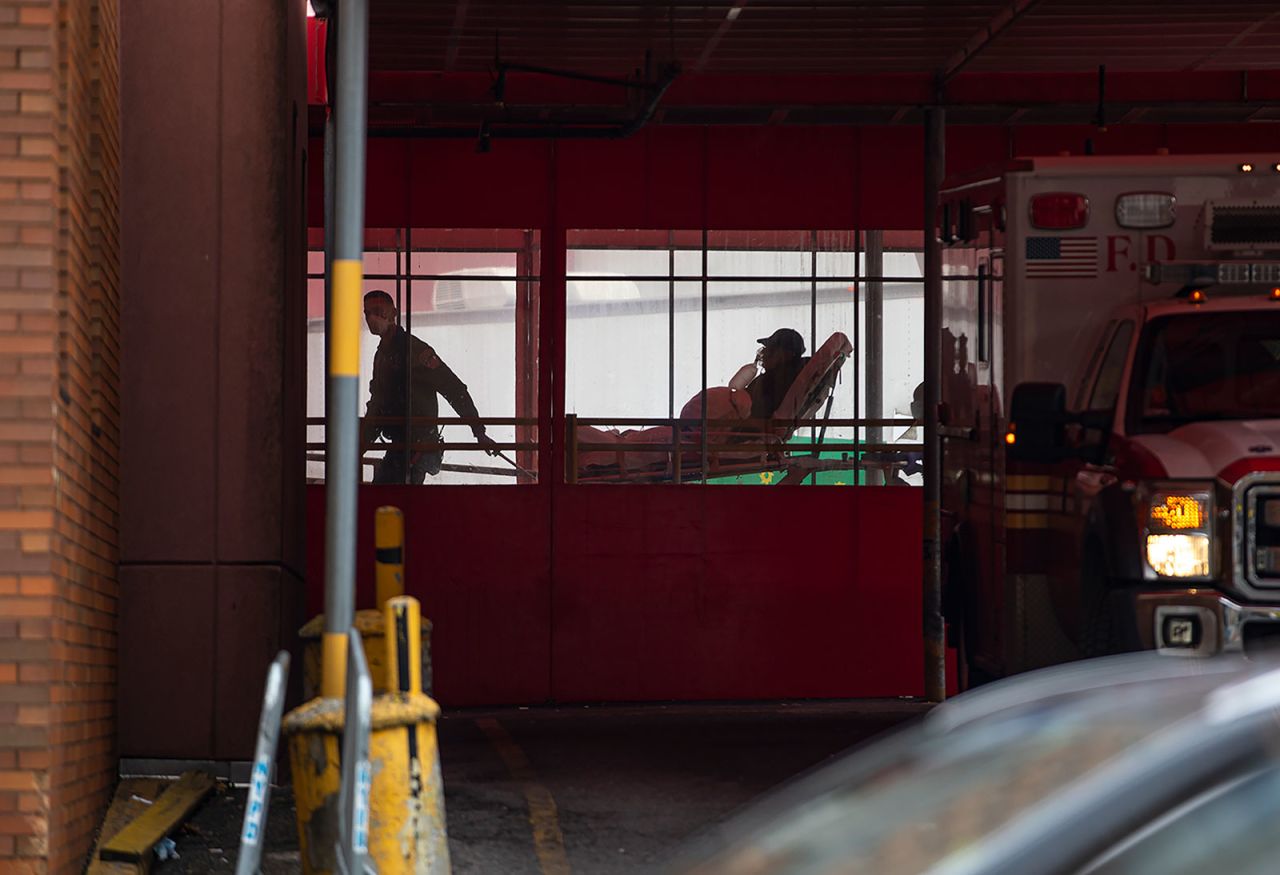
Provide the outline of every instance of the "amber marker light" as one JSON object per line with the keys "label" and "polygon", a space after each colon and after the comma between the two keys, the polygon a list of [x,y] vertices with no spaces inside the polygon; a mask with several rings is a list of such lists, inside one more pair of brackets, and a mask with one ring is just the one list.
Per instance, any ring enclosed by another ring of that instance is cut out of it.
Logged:
{"label": "amber marker light", "polygon": [[1005,443],[1010,446],[1015,445],[1017,440],[1015,430],[1013,425],[1011,425],[1005,436]]}
{"label": "amber marker light", "polygon": [[1200,304],[1204,302],[1206,298],[1204,291],[1198,289],[1192,291],[1189,296],[1189,302],[1192,304]]}
{"label": "amber marker light", "polygon": [[1280,287],[1273,287],[1270,292],[1269,296],[1270,300],[1275,301],[1280,301]]}
{"label": "amber marker light", "polygon": [[1165,497],[1164,503],[1150,507],[1151,520],[1171,530],[1199,529],[1204,525],[1205,511],[1203,504],[1195,497],[1179,495],[1170,495]]}

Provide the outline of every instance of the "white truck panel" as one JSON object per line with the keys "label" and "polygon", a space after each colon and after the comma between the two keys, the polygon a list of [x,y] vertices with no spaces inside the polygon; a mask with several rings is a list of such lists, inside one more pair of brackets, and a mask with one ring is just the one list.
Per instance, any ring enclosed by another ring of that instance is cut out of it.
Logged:
{"label": "white truck panel", "polygon": [[[1179,283],[1152,284],[1143,279],[1143,266],[1153,261],[1221,260],[1222,255],[1207,250],[1202,218],[1205,202],[1275,200],[1280,176],[1273,168],[1280,155],[1257,155],[1180,159],[1160,155],[1138,160],[1083,158],[1035,159],[1034,169],[1008,173],[1008,272],[1011,302],[1006,324],[1007,386],[1027,381],[1061,381],[1078,372],[1099,325],[1119,306],[1170,299],[1179,289]],[[1139,192],[1168,192],[1176,197],[1176,220],[1172,227],[1146,230],[1123,228],[1116,222],[1115,203],[1120,195]],[[1084,228],[1061,231],[1038,229],[1030,224],[1029,205],[1034,195],[1052,192],[1083,193],[1089,200],[1089,220]],[[1063,268],[1061,276],[1048,276],[1054,259],[1028,258],[1029,240],[1071,241],[1077,252],[1092,250],[1091,270]],[[1245,174],[1238,169],[1248,161],[1255,171]]]}

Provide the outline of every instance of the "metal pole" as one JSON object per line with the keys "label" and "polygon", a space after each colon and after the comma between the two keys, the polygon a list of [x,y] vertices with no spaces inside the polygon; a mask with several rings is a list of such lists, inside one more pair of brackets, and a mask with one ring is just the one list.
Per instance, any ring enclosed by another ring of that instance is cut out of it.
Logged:
{"label": "metal pole", "polygon": [[[679,425],[675,421],[674,401],[675,377],[675,252],[674,231],[668,231],[668,414],[668,418],[671,422],[671,433],[673,446],[679,441]],[[680,456],[677,445],[672,450],[671,461],[673,469],[673,482],[678,485],[681,481]]]}
{"label": "metal pole", "polygon": [[[884,419],[883,402],[883,281],[878,278],[883,276],[883,230],[868,230],[866,234],[866,258],[867,286],[864,348],[865,352],[865,398],[867,419]],[[877,426],[869,428],[868,443],[877,444],[884,443],[883,429]]]}
{"label": "metal pole", "polygon": [[[402,485],[409,485],[412,467],[409,463],[415,452],[414,444],[415,436],[411,421],[413,414],[413,367],[406,367],[404,405],[405,415],[404,430],[407,446],[405,450],[406,463],[403,467],[403,478]],[[412,311],[412,281],[408,280],[400,287],[400,263],[399,238],[397,240],[397,298],[396,303],[406,333],[412,335],[411,315]],[[410,276],[408,240],[406,235],[405,248],[405,265]],[[397,229],[397,238],[399,237],[402,229]],[[412,180],[408,180],[408,187],[412,186]],[[401,299],[401,291],[403,291],[403,306]],[[404,233],[408,234],[407,227]]]}
{"label": "metal pole", "polygon": [[328,362],[326,559],[325,621],[322,670],[322,696],[340,699],[344,694],[349,632],[354,620],[355,551],[357,511],[357,485],[360,476],[358,402],[359,351],[360,346],[366,120],[367,48],[367,0],[343,0],[339,7],[335,181],[332,274],[332,306],[327,314],[330,349]]}
{"label": "metal pole", "polygon": [[[332,312],[332,270],[334,219],[333,193],[335,169],[334,142],[334,121],[332,109],[326,113],[324,128],[323,155],[323,199],[324,221],[323,237],[324,255],[324,311],[326,315]],[[325,340],[325,362],[330,361],[332,346],[331,332],[326,330],[324,334]],[[329,411],[328,381],[324,388],[324,411]],[[327,455],[325,461],[325,477],[327,481],[329,470]],[[325,435],[327,441],[328,429],[326,425]]]}
{"label": "metal pole", "polygon": [[255,757],[241,833],[240,851],[236,865],[236,875],[258,875],[264,844],[263,839],[270,801],[270,779],[279,737],[290,661],[288,651],[280,651],[270,667],[265,688],[255,751]]}
{"label": "metal pole", "polygon": [[351,679],[351,686],[345,693],[344,727],[342,745],[342,776],[339,793],[339,807],[338,844],[333,855],[347,875],[366,875],[369,850],[370,818],[370,790],[372,782],[372,768],[370,760],[371,718],[373,691],[370,673],[359,633],[351,628],[347,670]]}
{"label": "metal pole", "polygon": [[[867,230],[865,234],[865,265],[867,293],[865,304],[866,322],[861,359],[866,365],[865,375],[856,389],[865,389],[866,402],[865,415],[868,419],[880,419],[883,415],[882,393],[883,371],[883,341],[882,324],[883,282],[878,278],[883,276],[883,230]],[[868,467],[864,473],[869,485],[888,485],[882,468]],[[870,425],[867,430],[867,442],[876,445],[883,443],[883,428]]]}
{"label": "metal pole", "polygon": [[[532,232],[526,230],[522,236],[522,244],[516,255],[517,272],[516,325],[516,416],[521,419],[536,418],[537,414],[534,391],[537,381],[536,358],[536,327],[534,291],[533,283],[527,278],[533,274],[533,249]],[[516,450],[516,467],[522,471],[530,471],[536,465],[536,456],[526,448]],[[515,427],[516,442],[523,445],[531,441],[533,431],[527,423]],[[533,478],[525,474],[519,474],[518,483],[533,483]]]}
{"label": "metal pole", "polygon": [[[817,242],[817,231],[810,231],[808,236],[810,253],[811,281],[809,356],[813,356],[817,350],[816,338],[818,273]],[[815,425],[810,427],[810,443],[817,443],[817,429]],[[818,485],[818,471],[815,470],[808,481],[814,485]],[[815,459],[820,459],[821,455],[820,449],[816,449],[811,453]],[[825,436],[825,423],[822,431]]]}
{"label": "metal pole", "polygon": [[701,275],[701,383],[702,389],[700,394],[701,452],[701,485],[706,485],[708,470],[707,398],[705,390],[707,382],[708,296],[708,233],[704,226],[702,233]]}
{"label": "metal pole", "polygon": [[926,108],[924,139],[925,166],[924,171],[924,376],[925,392],[923,562],[923,621],[925,668],[925,697],[932,702],[945,699],[945,649],[941,591],[940,503],[941,493],[941,449],[938,427],[941,380],[941,321],[942,297],[941,246],[935,229],[945,164],[945,111],[937,106]]}
{"label": "metal pole", "polygon": [[[854,233],[854,281],[853,290],[854,346],[853,354],[855,369],[863,352],[858,347],[859,341],[859,314],[861,287],[863,282],[864,270],[862,259],[863,239],[864,233],[859,224]],[[853,457],[854,465],[852,482],[854,486],[862,485],[862,465],[864,437],[863,426],[859,423],[862,416],[861,398],[859,388],[859,378],[854,378],[854,436]]]}

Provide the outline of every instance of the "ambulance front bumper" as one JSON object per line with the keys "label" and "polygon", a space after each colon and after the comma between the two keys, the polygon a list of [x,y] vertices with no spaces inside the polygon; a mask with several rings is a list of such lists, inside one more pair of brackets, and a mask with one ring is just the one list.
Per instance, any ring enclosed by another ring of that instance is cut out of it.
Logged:
{"label": "ambulance front bumper", "polygon": [[1163,654],[1187,656],[1207,656],[1219,653],[1242,653],[1269,645],[1280,645],[1280,604],[1241,604],[1213,589],[1191,588],[1187,589],[1134,593],[1134,609],[1139,639],[1145,649],[1154,649]]}

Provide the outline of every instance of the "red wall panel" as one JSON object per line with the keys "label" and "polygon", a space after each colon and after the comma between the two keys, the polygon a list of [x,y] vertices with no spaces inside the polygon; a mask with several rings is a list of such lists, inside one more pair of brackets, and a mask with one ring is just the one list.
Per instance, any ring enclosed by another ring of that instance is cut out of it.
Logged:
{"label": "red wall panel", "polygon": [[688,204],[700,205],[700,200],[689,195],[700,190],[702,182],[702,136],[686,141],[682,150],[659,150],[653,146],[653,131],[647,131],[634,137],[622,140],[565,140],[557,142],[555,148],[555,169],[557,205],[564,215],[574,217],[573,227],[596,228],[621,228],[629,219],[633,224],[652,214],[652,182],[668,173],[667,163],[683,171],[690,187],[678,198],[676,215],[685,218],[700,218],[700,209],[688,215]]}
{"label": "red wall panel", "polygon": [[550,196],[550,164],[555,145],[550,141],[495,140],[489,153],[477,153],[475,139],[453,140],[405,141],[411,149],[411,179],[401,187],[408,192],[408,220],[414,227],[481,228],[536,228],[545,224]]}
{"label": "red wall panel", "polygon": [[[544,227],[553,202],[564,228],[732,228],[772,229],[876,227],[895,230],[920,227],[923,145],[921,128],[906,126],[745,127],[669,127],[650,127],[625,140],[494,140],[489,153],[476,153],[474,139],[370,140],[366,214],[369,227]],[[1132,125],[1108,126],[953,126],[947,132],[948,173],[962,174],[1001,163],[1010,156],[1084,152],[1088,140],[1098,154],[1151,154],[1163,146],[1180,153],[1280,148],[1280,132],[1275,125]],[[322,161],[311,161],[310,221],[319,226],[322,216]],[[312,155],[320,155],[321,141],[312,140]]]}
{"label": "red wall panel", "polygon": [[1206,124],[1170,125],[1164,127],[1164,137],[1171,152],[1184,154],[1198,152],[1212,153],[1261,151],[1274,152],[1280,149],[1280,126],[1273,123],[1259,123],[1255,124],[1226,126]]}
{"label": "red wall panel", "polygon": [[[436,696],[451,706],[547,701],[550,697],[550,519],[546,489],[511,487],[387,487],[360,486],[357,546],[357,608],[374,608],[373,518],[377,506],[399,506],[405,515],[406,593],[421,600],[424,616],[433,622],[432,645]],[[323,611],[325,489],[321,486],[308,486],[308,609],[311,616]]]}
{"label": "red wall panel", "polygon": [[567,487],[557,497],[553,586],[553,691],[557,700],[688,700],[919,695],[922,691],[920,490],[863,488],[635,487]]}
{"label": "red wall panel", "polygon": [[[431,622],[436,695],[447,706],[556,701],[702,700],[919,695],[923,689],[920,640],[920,490],[901,488],[555,487],[555,513],[550,513],[546,487],[360,487],[357,607],[373,606],[372,518],[376,506],[401,506],[406,519],[406,591],[420,599]],[[310,612],[322,611],[324,488],[308,487]]]}
{"label": "red wall panel", "polygon": [[[366,212],[368,227],[403,227],[407,209],[410,201],[407,184],[409,179],[409,160],[412,144],[404,140],[369,139],[366,145]],[[323,227],[323,212],[316,220],[315,209],[323,209],[323,187],[318,191],[313,190],[310,202],[314,225]],[[312,162],[312,180],[316,179],[316,168],[322,162]],[[319,155],[323,142],[315,144],[314,154]]]}
{"label": "red wall panel", "polygon": [[923,208],[923,130],[916,127],[863,128],[862,145],[859,152],[857,184],[858,220],[862,228],[897,229],[913,229],[921,227]]}
{"label": "red wall panel", "polygon": [[859,131],[854,128],[717,127],[708,129],[706,208],[709,228],[838,229],[851,228],[855,217],[857,151],[859,146]]}

